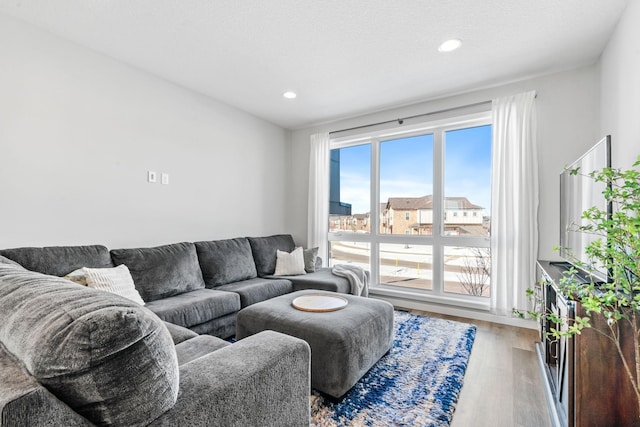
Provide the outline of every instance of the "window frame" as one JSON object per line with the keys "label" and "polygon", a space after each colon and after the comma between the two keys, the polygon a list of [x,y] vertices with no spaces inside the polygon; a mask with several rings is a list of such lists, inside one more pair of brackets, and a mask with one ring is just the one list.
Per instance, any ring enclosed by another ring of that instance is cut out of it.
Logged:
{"label": "window frame", "polygon": [[[369,260],[371,271],[371,293],[431,302],[445,303],[463,307],[485,310],[489,310],[489,298],[462,294],[448,293],[444,291],[444,251],[446,247],[469,247],[490,248],[490,236],[446,236],[444,222],[445,217],[444,194],[445,134],[449,131],[488,125],[492,125],[491,110],[483,112],[425,122],[410,126],[401,126],[360,135],[332,138],[330,142],[330,150],[350,147],[370,143],[371,156],[370,179],[370,224],[369,233],[356,233],[337,231],[329,232],[327,236],[329,248],[332,241],[356,242],[369,243]],[[386,141],[422,135],[433,133],[433,222],[431,235],[405,234],[384,234],[380,232],[381,216],[378,211],[380,204],[380,144]],[[432,247],[433,257],[433,290],[426,290],[386,285],[380,283],[380,243],[426,245]],[[491,292],[494,292],[494,286],[491,282]]]}

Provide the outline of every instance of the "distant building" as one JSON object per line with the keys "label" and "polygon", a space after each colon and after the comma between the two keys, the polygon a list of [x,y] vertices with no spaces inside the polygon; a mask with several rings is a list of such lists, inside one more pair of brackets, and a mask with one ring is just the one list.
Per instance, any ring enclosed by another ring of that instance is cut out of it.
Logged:
{"label": "distant building", "polygon": [[[433,235],[433,198],[431,194],[421,197],[389,198],[385,210],[385,217],[384,223],[386,227],[382,232],[388,234]],[[488,232],[483,226],[483,208],[470,202],[466,197],[447,197],[444,201],[444,231],[446,235],[484,235]]]}
{"label": "distant building", "polygon": [[369,212],[365,214],[356,214],[352,215],[353,220],[352,223],[355,227],[355,231],[366,232],[370,232],[370,217]]}
{"label": "distant building", "polygon": [[[433,198],[431,194],[421,197],[389,198],[387,202],[380,204],[380,234],[429,235],[433,234]],[[465,197],[447,197],[444,201],[444,235],[488,235],[490,227],[490,218],[482,215],[483,207],[473,204]],[[329,231],[370,232],[371,222],[370,213],[363,214],[343,215],[331,215],[329,221]]]}
{"label": "distant building", "polygon": [[343,215],[331,215],[329,221],[329,231],[340,231],[363,232],[370,233],[370,217],[369,212],[365,214]]}
{"label": "distant building", "polygon": [[350,215],[330,215],[329,220],[329,232],[336,231],[351,231],[352,227],[351,228],[352,220]]}
{"label": "distant building", "polygon": [[382,234],[386,234],[387,232],[388,227],[387,220],[387,202],[383,202],[385,203],[380,203],[379,217],[379,221],[380,233]]}
{"label": "distant building", "polygon": [[340,150],[330,150],[330,183],[329,206],[329,211],[330,215],[351,215],[352,211],[351,212],[352,207],[351,204],[345,203],[340,201],[341,194],[340,193]]}
{"label": "distant building", "polygon": [[473,204],[465,197],[450,197],[445,199],[445,216],[444,220],[445,234],[454,235],[488,235],[488,230],[484,225],[483,207]]}

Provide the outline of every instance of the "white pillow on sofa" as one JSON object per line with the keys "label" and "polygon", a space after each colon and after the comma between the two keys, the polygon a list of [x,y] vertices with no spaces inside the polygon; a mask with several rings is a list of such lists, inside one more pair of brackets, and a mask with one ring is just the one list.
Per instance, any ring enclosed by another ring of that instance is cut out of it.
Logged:
{"label": "white pillow on sofa", "polygon": [[274,271],[274,276],[298,275],[306,274],[303,251],[303,247],[297,247],[290,253],[283,251],[277,250],[276,255],[277,255],[275,273]]}
{"label": "white pillow on sofa", "polygon": [[82,285],[84,281],[88,287],[105,291],[119,295],[129,299],[141,305],[145,305],[145,303],[136,289],[130,272],[127,266],[123,264],[113,268],[90,268],[84,267],[68,274],[64,277]]}

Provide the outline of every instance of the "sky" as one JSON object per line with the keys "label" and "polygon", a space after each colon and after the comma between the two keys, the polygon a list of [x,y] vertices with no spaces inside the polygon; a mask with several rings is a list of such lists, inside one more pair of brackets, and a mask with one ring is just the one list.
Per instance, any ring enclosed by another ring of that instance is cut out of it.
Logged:
{"label": "sky", "polygon": [[[491,125],[449,131],[445,135],[445,160],[444,171],[445,197],[467,197],[470,202],[483,207],[485,216],[490,214],[491,138]],[[433,193],[433,134],[423,135],[381,142],[380,151],[380,202],[386,202],[389,197],[420,197]],[[352,213],[365,213],[370,211],[370,178],[371,148],[369,144],[340,149],[340,158],[341,202],[352,204]]]}

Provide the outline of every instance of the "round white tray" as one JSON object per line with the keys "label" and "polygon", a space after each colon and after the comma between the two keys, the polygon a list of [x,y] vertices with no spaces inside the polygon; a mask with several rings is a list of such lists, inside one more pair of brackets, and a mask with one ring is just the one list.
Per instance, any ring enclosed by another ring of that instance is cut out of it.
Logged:
{"label": "round white tray", "polygon": [[309,294],[295,298],[292,303],[293,307],[299,310],[311,312],[327,312],[339,310],[345,307],[349,303],[344,297],[321,294]]}

